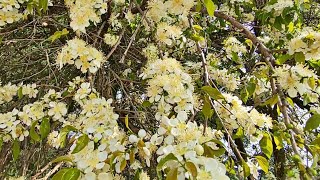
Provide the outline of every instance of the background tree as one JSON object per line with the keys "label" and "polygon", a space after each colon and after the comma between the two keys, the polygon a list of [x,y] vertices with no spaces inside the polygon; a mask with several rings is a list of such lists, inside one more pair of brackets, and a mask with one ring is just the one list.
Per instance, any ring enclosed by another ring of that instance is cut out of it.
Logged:
{"label": "background tree", "polygon": [[10,1],[2,0],[0,4],[0,80],[0,131],[1,139],[0,170],[2,179],[18,178],[25,179],[154,179],[315,179],[319,178],[319,126],[320,122],[319,95],[319,58],[320,34],[318,30],[319,3],[315,1],[295,1],[291,0],[269,1],[236,0],[228,1],[204,0],[139,0],[128,1],[122,0],[54,0]]}

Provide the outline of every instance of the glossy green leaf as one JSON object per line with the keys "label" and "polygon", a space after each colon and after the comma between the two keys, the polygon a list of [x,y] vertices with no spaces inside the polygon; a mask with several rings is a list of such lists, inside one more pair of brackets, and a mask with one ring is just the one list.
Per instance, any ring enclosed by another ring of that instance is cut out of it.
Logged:
{"label": "glossy green leaf", "polygon": [[245,178],[249,176],[250,174],[250,169],[248,165],[245,161],[242,161],[241,163],[243,168],[244,176]]}
{"label": "glossy green leaf", "polygon": [[52,178],[52,180],[78,180],[79,176],[80,178],[80,173],[81,173],[79,169],[73,168],[62,168],[64,169],[60,169]]}
{"label": "glossy green leaf", "polygon": [[262,104],[261,103],[262,106],[271,105],[271,106],[275,105],[278,101],[278,97],[276,94],[274,95],[269,99]]}
{"label": "glossy green leaf", "polygon": [[197,168],[193,162],[192,162],[189,161],[185,163],[185,167],[191,174],[194,180],[195,179],[196,179],[198,172],[197,173]]}
{"label": "glossy green leaf", "polygon": [[57,31],[47,39],[52,41],[50,42],[53,42],[58,39],[61,38],[61,37],[66,35],[70,33],[69,32],[68,30],[64,28],[62,31]]}
{"label": "glossy green leaf", "polygon": [[143,107],[149,107],[153,104],[148,101],[144,101],[142,104]]}
{"label": "glossy green leaf", "polygon": [[157,166],[157,171],[161,171],[164,165],[169,161],[173,160],[178,161],[178,159],[173,155],[175,154],[171,153],[169,154],[165,157],[161,159]]}
{"label": "glossy green leaf", "polygon": [[13,142],[12,150],[13,160],[16,161],[17,160],[19,156],[21,151],[20,147],[20,143],[16,138]]}
{"label": "glossy green leaf", "polygon": [[50,130],[50,122],[49,118],[43,118],[41,123],[40,126],[40,132],[41,138],[42,140],[46,138],[50,132],[51,128]]}
{"label": "glossy green leaf", "polygon": [[83,134],[83,135],[79,137],[76,143],[76,147],[75,148],[72,152],[72,154],[78,153],[79,152],[86,147],[89,142],[90,139],[89,138],[87,134]]}
{"label": "glossy green leaf", "polygon": [[64,127],[63,127],[60,133],[59,132],[60,146],[61,148],[65,147],[66,143],[66,139],[67,135],[70,131],[77,131],[77,129],[72,126],[68,125]]}
{"label": "glossy green leaf", "polygon": [[287,54],[283,55],[282,55],[277,58],[276,63],[277,65],[281,65],[287,61],[287,60],[291,58],[291,55]]}
{"label": "glossy green leaf", "polygon": [[52,163],[63,162],[61,161],[73,162],[72,158],[70,156],[66,155],[64,156],[60,156],[51,161]]}
{"label": "glossy green leaf", "polygon": [[39,3],[40,9],[41,7],[43,11],[46,12],[48,8],[48,0],[39,0]]}
{"label": "glossy green leaf", "polygon": [[290,97],[286,97],[286,100],[291,107],[294,107],[294,103],[292,99]]}
{"label": "glossy green leaf", "polygon": [[212,108],[211,110],[211,107],[210,100],[208,96],[204,96],[204,102],[203,106],[202,111],[201,111],[206,119],[210,119],[212,116],[214,112]]}
{"label": "glossy green leaf", "polygon": [[305,61],[305,57],[303,53],[301,52],[296,52],[294,55],[295,61],[298,63],[304,63]]}
{"label": "glossy green leaf", "polygon": [[315,114],[313,115],[308,119],[304,128],[305,131],[312,131],[314,129],[318,128],[320,124],[320,114]]}
{"label": "glossy green leaf", "polygon": [[201,89],[207,93],[208,93],[208,95],[212,98],[216,100],[220,99],[224,99],[224,97],[218,89],[217,91],[217,89],[210,86],[203,86]]}
{"label": "glossy green leaf", "polygon": [[178,168],[174,168],[170,170],[167,175],[166,180],[177,180],[178,178],[177,174],[178,176]]}
{"label": "glossy green leaf", "polygon": [[255,157],[259,165],[265,173],[268,173],[269,169],[269,163],[267,159],[262,156],[257,156]]}
{"label": "glossy green leaf", "polygon": [[273,152],[273,147],[272,140],[269,134],[268,133],[264,133],[263,136],[263,137],[260,141],[259,143],[262,151],[268,158],[270,158]]}
{"label": "glossy green leaf", "polygon": [[244,132],[242,127],[239,127],[237,130],[236,134],[235,134],[231,137],[234,139],[236,139],[244,137]]}
{"label": "glossy green leaf", "polygon": [[214,16],[214,12],[216,8],[216,7],[212,0],[204,0],[204,3],[206,8],[209,15],[210,16]]}
{"label": "glossy green leaf", "polygon": [[17,92],[19,100],[20,99],[22,99],[23,98],[22,87],[20,87]]}
{"label": "glossy green leaf", "polygon": [[35,141],[40,141],[41,139],[38,133],[36,132],[35,127],[38,123],[38,121],[34,121],[31,126],[30,128],[30,132],[28,133],[30,133],[30,137]]}

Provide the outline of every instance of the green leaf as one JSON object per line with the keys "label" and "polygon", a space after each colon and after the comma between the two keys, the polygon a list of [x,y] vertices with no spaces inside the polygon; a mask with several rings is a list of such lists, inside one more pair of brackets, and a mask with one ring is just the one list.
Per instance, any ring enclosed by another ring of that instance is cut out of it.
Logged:
{"label": "green leaf", "polygon": [[276,63],[278,65],[280,65],[284,63],[289,59],[291,58],[291,55],[287,54],[283,55],[282,55],[277,58]]}
{"label": "green leaf", "polygon": [[83,134],[82,136],[78,138],[75,149],[73,150],[72,154],[78,153],[79,152],[84,148],[86,147],[89,142],[90,139],[89,138],[87,134]]}
{"label": "green leaf", "polygon": [[276,134],[275,132],[273,137],[276,145],[276,149],[279,150],[283,148],[283,139],[280,133]]}
{"label": "green leaf", "polygon": [[235,164],[232,158],[229,157],[225,165],[227,170],[227,172],[228,172],[233,175],[237,174],[236,173],[235,168],[234,169]]}
{"label": "green leaf", "polygon": [[275,105],[278,101],[278,97],[277,94],[273,95],[272,97],[262,104],[260,105],[262,106],[271,105],[271,106]]}
{"label": "green leaf", "polygon": [[167,175],[166,180],[177,180],[178,179],[177,176],[178,172],[178,168],[174,168],[170,170]]}
{"label": "green leaf", "polygon": [[50,42],[53,42],[58,39],[65,35],[66,35],[70,32],[65,28],[61,31],[57,31],[47,39],[52,41]]}
{"label": "green leaf", "polygon": [[193,27],[196,31],[200,31],[204,29],[200,26],[198,25],[193,25]]}
{"label": "green leaf", "polygon": [[122,160],[120,167],[120,171],[123,171],[125,168],[127,164],[127,162],[124,158],[124,160]]}
{"label": "green leaf", "polygon": [[210,16],[214,16],[214,12],[216,8],[216,7],[212,0],[204,0],[204,3],[206,8],[209,15]]}
{"label": "green leaf", "polygon": [[66,145],[66,138],[67,134],[71,131],[77,131],[77,129],[72,126],[68,125],[64,127],[63,127],[59,135],[60,145],[61,149],[62,148]]}
{"label": "green leaf", "polygon": [[293,101],[290,97],[286,97],[286,100],[291,107],[294,107],[294,105]]}
{"label": "green leaf", "polygon": [[305,57],[303,53],[301,52],[296,52],[294,55],[295,61],[299,63],[304,63],[305,61]]}
{"label": "green leaf", "polygon": [[41,7],[43,11],[46,12],[48,8],[48,0],[39,0],[39,3],[40,9]]}
{"label": "green leaf", "polygon": [[268,133],[264,133],[263,136],[263,137],[260,141],[259,143],[262,151],[270,160],[270,158],[273,152],[273,147],[272,140],[269,134]]}
{"label": "green leaf", "polygon": [[202,8],[202,4],[200,0],[198,0],[196,6],[196,11],[199,12],[200,12]]}
{"label": "green leaf", "polygon": [[205,40],[204,37],[196,33],[194,34],[192,34],[190,38],[195,41],[200,42]]}
{"label": "green leaf", "polygon": [[277,29],[281,31],[282,30],[282,26],[283,18],[281,16],[277,16],[275,19],[274,24],[273,22],[273,26]]}
{"label": "green leaf", "polygon": [[244,137],[244,133],[243,128],[239,127],[237,130],[236,134],[235,134],[231,137],[234,139],[236,139]]}
{"label": "green leaf", "polygon": [[73,162],[72,158],[70,156],[64,155],[66,156],[60,156],[51,161],[51,163],[55,163],[63,161]]}
{"label": "green leaf", "polygon": [[19,88],[17,94],[18,92],[18,98],[21,99],[23,98],[22,87]]}
{"label": "green leaf", "polygon": [[256,88],[256,84],[255,80],[252,79],[251,82],[249,82],[246,88],[249,94],[249,97],[252,96],[255,91]]}
{"label": "green leaf", "polygon": [[149,107],[153,104],[148,101],[144,101],[142,104],[143,107]]}
{"label": "green leaf", "polygon": [[185,167],[191,174],[194,180],[195,178],[196,180],[197,174],[198,174],[197,169],[194,163],[189,161],[190,162],[186,162],[185,165]]}
{"label": "green leaf", "polygon": [[134,180],[140,180],[140,178],[141,170],[139,169],[138,168],[133,179]]}
{"label": "green leaf", "polygon": [[209,146],[205,144],[203,145],[204,151],[204,156],[209,157],[219,157],[225,153],[225,148],[223,147],[219,147],[219,149],[215,150],[213,149]]}
{"label": "green leaf", "polygon": [[220,99],[224,99],[224,97],[218,89],[217,91],[217,89],[210,86],[203,86],[201,89],[207,93],[208,93],[208,95],[212,98],[216,100]]}
{"label": "green leaf", "polygon": [[306,131],[310,131],[319,127],[320,123],[320,114],[316,114],[312,115],[307,121],[304,129]]}
{"label": "green leaf", "polygon": [[15,162],[17,160],[20,154],[21,149],[20,148],[20,143],[16,138],[13,143],[12,149],[13,159]]}
{"label": "green leaf", "polygon": [[269,163],[267,159],[262,156],[257,156],[255,157],[258,162],[259,165],[265,173],[268,173],[269,167]]}
{"label": "green leaf", "polygon": [[250,169],[248,165],[245,161],[241,161],[243,162],[241,163],[243,168],[244,174],[244,176],[245,178],[249,176],[250,174]]}
{"label": "green leaf", "polygon": [[178,161],[178,159],[173,155],[175,154],[171,153],[166,156],[167,157],[162,158],[158,164],[156,169],[158,170],[156,171],[161,171],[163,167],[168,161],[173,160]]}
{"label": "green leaf", "polygon": [[130,130],[131,133],[132,131],[129,126],[129,122],[128,113],[125,117],[125,125],[128,130]]}
{"label": "green leaf", "polygon": [[247,102],[249,95],[248,90],[247,92],[247,88],[243,88],[240,92],[240,96],[242,101],[245,103]]}
{"label": "green leaf", "polygon": [[212,116],[214,112],[212,108],[211,110],[211,106],[209,97],[207,96],[208,95],[204,96],[204,104],[202,110],[202,112],[205,117],[205,119],[210,119]]}
{"label": "green leaf", "polygon": [[316,81],[315,81],[314,77],[310,77],[308,80],[308,85],[309,85],[311,89],[315,89],[316,85]]}
{"label": "green leaf", "polygon": [[41,139],[37,132],[36,133],[35,127],[38,123],[38,121],[34,121],[31,126],[30,131],[30,137],[35,141],[40,141]]}
{"label": "green leaf", "polygon": [[41,138],[42,140],[46,138],[50,132],[50,122],[49,118],[43,118],[41,123],[40,126],[40,132]]}
{"label": "green leaf", "polygon": [[80,171],[79,169],[73,168],[64,168],[60,170],[52,177],[52,180],[78,180],[79,177],[81,172]]}

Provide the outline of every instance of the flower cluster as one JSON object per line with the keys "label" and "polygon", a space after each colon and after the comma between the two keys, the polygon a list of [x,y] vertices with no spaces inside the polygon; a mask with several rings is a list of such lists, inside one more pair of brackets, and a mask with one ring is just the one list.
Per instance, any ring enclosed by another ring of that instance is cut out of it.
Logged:
{"label": "flower cluster", "polygon": [[112,47],[113,46],[116,44],[119,38],[119,36],[108,33],[104,35],[104,42],[108,45]]}
{"label": "flower cluster", "polygon": [[164,43],[170,46],[174,42],[171,40],[175,40],[180,38],[182,33],[181,29],[177,26],[173,25],[169,25],[166,23],[163,22],[159,24],[157,28],[156,37],[159,42]]}
{"label": "flower cluster", "polygon": [[276,67],[274,74],[272,75],[276,77],[278,83],[282,85],[280,86],[287,92],[290,97],[297,97],[298,93],[302,96],[307,95],[307,96],[311,102],[315,102],[318,101],[318,94],[313,91],[318,91],[317,84],[315,81],[319,78],[318,77],[312,70],[308,69],[308,67],[303,65],[304,64],[298,64],[294,66],[285,65],[280,67]]}
{"label": "flower cluster", "polygon": [[148,2],[148,8],[150,9],[147,14],[147,17],[154,21],[154,22],[158,22],[162,20],[161,19],[165,18],[169,18],[168,16],[169,14],[181,16],[187,16],[191,8],[195,5],[195,1],[193,0],[170,0],[166,1],[160,0],[155,0]]}
{"label": "flower cluster", "polygon": [[192,103],[193,105],[193,99],[192,95],[193,89],[192,81],[190,76],[182,71],[182,67],[178,61],[172,58],[164,58],[163,60],[159,59],[149,65],[141,76],[144,79],[151,78],[148,82],[147,94],[151,103],[155,102],[159,102],[158,114],[159,116],[158,121],[162,115],[168,115],[172,106],[176,105],[174,109],[179,119],[184,121],[187,120],[187,113],[193,110]]}
{"label": "flower cluster", "polygon": [[320,59],[320,53],[319,49],[320,45],[320,33],[318,32],[316,32],[309,28],[306,28],[302,30],[302,31],[298,36],[292,39],[291,40],[288,44],[288,50],[290,55],[301,52],[304,54],[306,60],[310,60],[312,59],[316,60]]}
{"label": "flower cluster", "polygon": [[232,59],[233,55],[233,53],[235,53],[239,56],[240,55],[242,55],[247,53],[247,49],[246,48],[237,38],[233,37],[231,37],[227,38],[224,42],[224,50],[225,48],[227,58]]}
{"label": "flower cluster", "polygon": [[[177,159],[175,160],[169,161],[163,169],[170,168],[168,169],[177,168],[178,170],[178,179],[191,178],[191,173],[186,171],[181,164],[190,163],[194,164],[198,173],[197,179],[211,179],[216,176],[219,179],[227,179],[225,166],[215,159],[206,157],[203,156],[204,150],[204,146],[217,150],[218,148],[214,142],[209,142],[213,139],[217,139],[215,135],[219,132],[207,128],[206,134],[203,134],[204,128],[202,125],[198,126],[196,122],[190,122],[186,123],[188,116],[188,112],[193,111],[193,95],[192,97],[193,88],[190,76],[181,70],[181,66],[174,58],[166,58],[162,60],[160,59],[148,64],[147,68],[142,75],[143,79],[148,79],[148,94],[150,102],[156,102],[158,107],[155,118],[160,121],[160,126],[156,134],[152,135],[149,142],[142,143],[144,144],[141,148],[140,153],[143,152],[140,156],[144,158],[148,164],[151,156],[154,152],[158,155],[157,162],[158,161],[172,153]],[[133,143],[142,144],[141,142],[145,138],[145,133],[141,130],[138,137],[134,135],[130,136],[129,141]],[[175,112],[173,116],[169,116],[170,112]]]}
{"label": "flower cluster", "polygon": [[149,45],[142,50],[143,54],[148,60],[148,62],[150,62],[156,59],[159,59],[158,52],[158,48],[153,44],[147,44]]}
{"label": "flower cluster", "polygon": [[[6,102],[10,102],[13,98],[13,97],[17,95],[17,90],[19,89],[16,85],[12,85],[11,83],[6,84],[8,85],[1,86],[0,87],[0,104],[2,104]],[[1,85],[1,81],[0,84]]]}
{"label": "flower cluster", "polygon": [[95,24],[100,22],[100,16],[106,12],[108,8],[107,5],[107,1],[103,0],[97,0],[99,1],[93,0],[88,0],[90,1],[82,0],[66,0],[65,3],[70,9],[70,15],[71,21],[70,25],[74,31],[78,31],[78,30],[85,33],[86,29],[85,28],[89,26],[91,21]]}
{"label": "flower cluster", "polygon": [[262,9],[268,12],[274,12],[274,15],[277,16],[281,15],[284,9],[289,7],[293,7],[294,6],[294,2],[291,0],[277,0],[279,1],[275,1],[275,3],[271,4],[272,5],[268,4]]}
{"label": "flower cluster", "polygon": [[105,61],[103,53],[100,52],[96,49],[86,44],[83,40],[76,38],[68,41],[67,45],[64,46],[61,51],[58,55],[56,62],[60,67],[61,68],[66,64],[75,64],[77,68],[77,69],[81,69],[82,72],[85,73],[89,70],[91,73],[95,73],[104,61]]}
{"label": "flower cluster", "polygon": [[26,0],[1,0],[0,3],[0,27],[5,25],[8,24],[15,22],[19,20],[23,17],[23,14],[19,12],[19,9],[25,1]]}
{"label": "flower cluster", "polygon": [[258,132],[258,130],[256,126],[260,128],[272,128],[272,120],[270,117],[263,114],[259,113],[256,109],[242,105],[242,101],[237,97],[230,94],[223,93],[225,94],[222,95],[226,98],[223,100],[219,100],[219,102],[215,101],[214,103],[217,110],[219,114],[224,121],[225,126],[226,125],[227,129],[231,131],[237,129],[241,127],[244,131],[246,134],[251,136]]}
{"label": "flower cluster", "polygon": [[234,90],[238,89],[238,85],[240,84],[240,80],[236,75],[232,73],[228,73],[228,70],[226,69],[221,69],[223,70],[210,68],[210,77],[212,77],[218,84],[223,86],[227,88],[230,91],[236,91]]}

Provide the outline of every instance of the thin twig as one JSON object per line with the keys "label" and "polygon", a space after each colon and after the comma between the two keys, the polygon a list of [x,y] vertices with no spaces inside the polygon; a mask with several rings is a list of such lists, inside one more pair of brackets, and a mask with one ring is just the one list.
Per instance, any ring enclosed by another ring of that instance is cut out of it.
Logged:
{"label": "thin twig", "polygon": [[142,22],[145,16],[147,11],[146,10],[143,14],[142,18],[136,29],[130,39],[130,41],[122,57],[119,62],[122,63],[124,63],[124,60],[131,46],[134,41],[137,34],[140,29]]}

